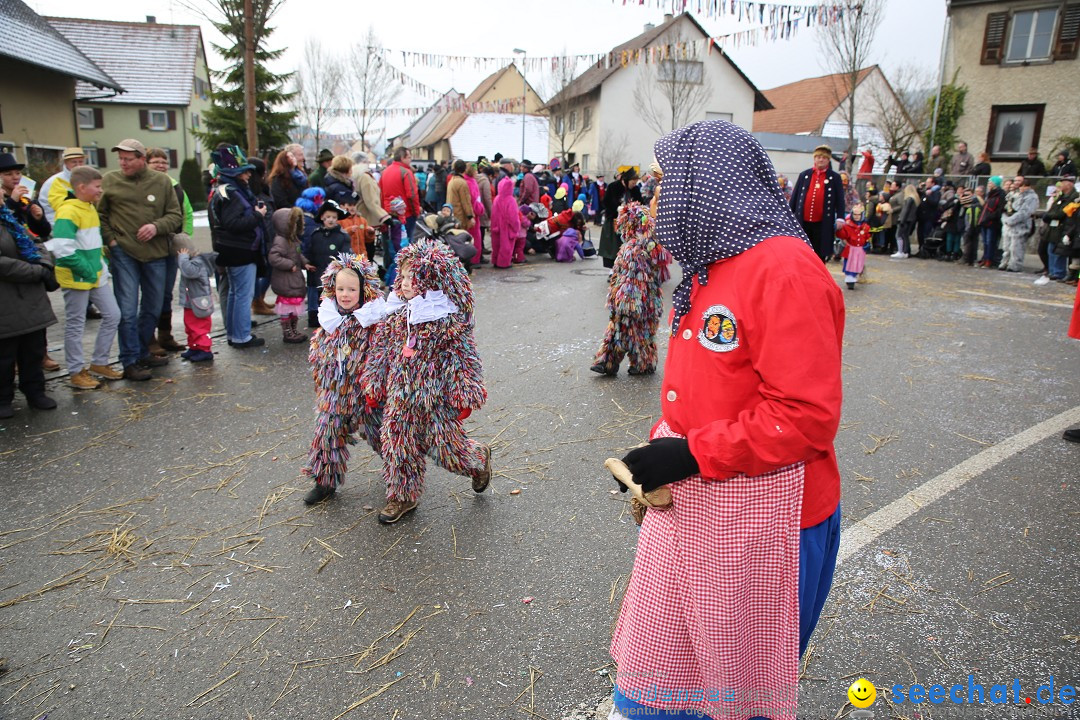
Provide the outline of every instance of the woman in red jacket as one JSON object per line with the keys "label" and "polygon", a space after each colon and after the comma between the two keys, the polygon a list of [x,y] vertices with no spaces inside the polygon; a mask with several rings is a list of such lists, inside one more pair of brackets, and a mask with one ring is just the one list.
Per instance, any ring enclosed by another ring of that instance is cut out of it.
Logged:
{"label": "woman in red jacket", "polygon": [[841,348],[845,310],[840,289],[813,251],[784,198],[768,156],[748,132],[726,121],[705,121],[671,132],[656,143],[655,154],[662,174],[655,234],[683,268],[683,281],[674,291],[672,331],[662,386],[662,416],[653,429],[651,442],[624,457],[636,481],[648,491],[667,484],[674,500],[668,509],[649,509],[642,525],[633,571],[610,649],[618,667],[616,712],[635,717],[642,705],[671,713],[702,712],[711,717],[796,718],[799,657],[813,629],[830,586],[839,542],[839,476],[833,444],[841,412]]}

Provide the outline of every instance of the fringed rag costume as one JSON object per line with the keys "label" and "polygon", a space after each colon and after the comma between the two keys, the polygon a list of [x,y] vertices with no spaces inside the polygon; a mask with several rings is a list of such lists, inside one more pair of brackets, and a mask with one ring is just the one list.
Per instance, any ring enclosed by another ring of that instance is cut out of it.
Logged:
{"label": "fringed rag costume", "polygon": [[655,339],[663,307],[662,283],[671,276],[668,267],[673,258],[654,237],[654,223],[648,208],[635,201],[622,206],[614,227],[624,241],[615,259],[610,279],[606,306],[610,314],[610,320],[594,364],[603,365],[609,372],[616,371],[624,356],[629,358],[631,375],[655,372],[657,362],[657,351]]}
{"label": "fringed rag costume", "polygon": [[403,248],[397,257],[398,268],[410,267],[417,296],[408,301],[400,298],[402,280],[400,273],[387,300],[390,316],[377,328],[374,348],[361,377],[363,391],[370,401],[382,404],[381,450],[388,500],[415,501],[423,492],[426,454],[430,454],[440,466],[458,475],[474,476],[486,467],[484,447],[467,437],[462,423],[468,411],[479,409],[487,398],[473,332],[473,291],[466,270],[450,249],[441,243],[422,240]]}
{"label": "fringed rag costume", "polygon": [[[624,460],[642,487],[668,486],[673,504],[667,509],[649,508],[641,528],[633,569],[610,646],[618,668],[613,718],[633,715],[641,705],[667,711],[699,711],[712,718],[796,720],[800,644],[810,635],[831,581],[839,532],[839,477],[833,445],[840,418],[843,297],[829,273],[814,254],[786,202],[766,153],[748,132],[724,121],[705,121],[672,132],[657,141],[654,152],[662,170],[655,234],[683,268],[682,281],[674,293],[674,314],[661,391],[661,414],[648,445],[631,450]],[[822,526],[834,529],[825,542],[800,544],[800,535]]]}
{"label": "fringed rag costume", "polygon": [[[355,434],[360,433],[378,453],[380,416],[377,408],[368,407],[360,388],[360,375],[372,350],[371,345],[377,324],[386,316],[386,302],[379,296],[377,266],[358,256],[345,254],[331,261],[322,277],[322,298],[318,312],[320,326],[311,337],[309,357],[316,389],[317,413],[314,436],[309,451],[308,463],[301,472],[321,486],[335,488],[344,482],[350,453],[347,445],[355,444]],[[346,268],[354,270],[360,278],[362,289],[362,304],[352,312],[342,311],[335,300],[335,282],[338,272]]]}

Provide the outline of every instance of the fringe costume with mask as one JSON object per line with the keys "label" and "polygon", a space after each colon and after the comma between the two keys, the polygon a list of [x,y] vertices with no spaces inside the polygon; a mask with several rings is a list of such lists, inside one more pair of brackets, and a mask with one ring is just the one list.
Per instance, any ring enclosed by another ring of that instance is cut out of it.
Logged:
{"label": "fringe costume with mask", "polygon": [[[355,255],[344,254],[331,261],[322,277],[322,300],[318,311],[320,326],[311,337],[309,357],[317,395],[317,416],[307,464],[301,473],[314,479],[317,485],[333,489],[344,482],[350,453],[347,445],[354,444],[358,433],[379,453],[379,429],[381,418],[378,408],[369,407],[360,391],[359,377],[372,350],[371,346],[377,323],[385,317],[385,301],[379,296],[377,266]],[[361,283],[361,305],[352,312],[342,312],[335,299],[336,275],[345,268],[356,271]]]}
{"label": "fringe costume with mask", "polygon": [[[453,473],[475,478],[489,467],[489,449],[466,436],[461,415],[481,407],[487,398],[473,332],[473,290],[464,266],[447,246],[422,239],[403,248],[397,256],[399,274],[387,302],[390,314],[377,329],[372,349],[361,377],[362,390],[369,403],[382,405],[381,449],[388,500],[414,502],[422,495],[427,453],[440,465]],[[411,301],[402,301],[400,269],[409,266],[417,295]]]}
{"label": "fringe costume with mask", "polygon": [[594,363],[595,371],[615,375],[624,356],[630,360],[630,375],[654,373],[657,363],[656,337],[663,306],[662,283],[671,276],[668,267],[673,258],[653,236],[654,222],[648,208],[636,202],[624,204],[614,226],[624,240],[615,259],[610,279],[606,306],[610,314],[610,320]]}

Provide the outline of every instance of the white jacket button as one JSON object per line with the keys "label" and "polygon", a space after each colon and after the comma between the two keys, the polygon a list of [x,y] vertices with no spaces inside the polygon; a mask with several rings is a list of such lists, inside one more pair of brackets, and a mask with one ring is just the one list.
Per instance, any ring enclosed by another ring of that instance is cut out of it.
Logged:
{"label": "white jacket button", "polygon": [[693,332],[689,329],[685,329],[682,335],[684,340],[690,340],[693,336]]}
{"label": "white jacket button", "polygon": [[676,401],[677,397],[677,393],[673,390],[669,390],[666,395],[667,401],[672,402]]}

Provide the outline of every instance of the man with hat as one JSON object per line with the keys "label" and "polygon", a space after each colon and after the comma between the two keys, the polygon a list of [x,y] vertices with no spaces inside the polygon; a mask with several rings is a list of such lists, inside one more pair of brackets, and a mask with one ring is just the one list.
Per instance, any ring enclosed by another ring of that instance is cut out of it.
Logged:
{"label": "man with hat", "polygon": [[308,177],[308,187],[323,187],[325,177],[335,155],[329,149],[323,148],[319,152],[316,158],[317,167]]}
{"label": "man with hat", "polygon": [[22,183],[22,171],[26,165],[17,162],[11,153],[0,153],[0,182],[6,194],[5,204],[23,226],[43,241],[49,238],[51,230],[51,224],[40,204],[30,198],[31,189]]}
{"label": "man with hat", "polygon": [[67,193],[71,190],[70,177],[71,171],[75,168],[85,164],[85,154],[81,147],[69,147],[64,150],[62,156],[63,170],[45,180],[38,191],[38,201],[41,205],[49,222],[53,223],[55,219],[56,209],[67,197]]}
{"label": "man with hat", "polygon": [[539,184],[536,176],[532,173],[533,165],[530,160],[524,159],[520,165],[520,169],[523,176],[518,202],[519,205],[530,205],[535,202],[539,202]]}
{"label": "man with hat", "polygon": [[[514,172],[518,164],[514,159],[503,157],[500,161],[500,174],[497,181],[501,181],[505,176],[515,180]],[[496,188],[498,184],[496,181]]]}
{"label": "man with hat", "polygon": [[231,347],[243,349],[262,346],[266,341],[251,333],[251,310],[254,294],[258,263],[261,259],[266,230],[263,220],[267,212],[266,202],[257,199],[248,184],[254,169],[238,146],[223,146],[213,151],[212,156],[218,170],[218,184],[210,200],[208,212],[213,248],[218,253],[217,264],[225,269],[228,279],[228,293],[223,302],[228,343]]}
{"label": "man with hat", "polygon": [[814,166],[800,174],[792,193],[790,203],[792,210],[810,241],[817,255],[825,262],[833,255],[835,221],[844,217],[845,205],[841,178],[831,167],[832,152],[829,146],[821,145],[815,148],[813,155]]}
{"label": "man with hat", "polygon": [[146,147],[136,139],[125,139],[111,149],[118,155],[120,169],[107,173],[102,181],[103,195],[98,206],[103,241],[108,247],[115,296],[121,312],[118,337],[124,376],[127,380],[145,381],[151,378],[149,368],[166,365],[169,359],[152,356],[149,349],[165,297],[167,258],[171,251],[170,242],[172,234],[180,231],[182,224],[181,209],[169,177],[147,168]]}

